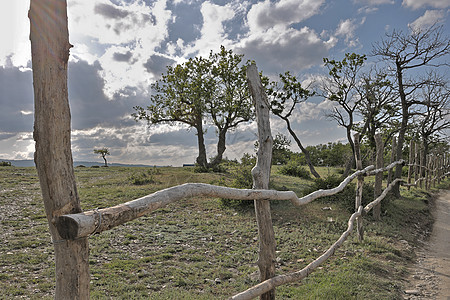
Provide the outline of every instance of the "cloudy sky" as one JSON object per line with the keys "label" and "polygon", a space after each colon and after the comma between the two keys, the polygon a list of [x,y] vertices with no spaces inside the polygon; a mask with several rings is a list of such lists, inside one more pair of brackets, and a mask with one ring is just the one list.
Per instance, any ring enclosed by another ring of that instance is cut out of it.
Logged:
{"label": "cloudy sky", "polygon": [[[179,166],[184,163],[193,163],[197,154],[196,135],[183,126],[170,126],[164,125],[147,127],[145,123],[137,123],[130,117],[135,105],[145,106],[149,100],[150,85],[164,72],[167,65],[175,64],[197,55],[207,56],[211,50],[218,51],[221,44],[237,53],[245,54],[244,59],[252,59],[267,76],[288,71],[304,79],[311,78],[324,72],[322,58],[342,59],[346,52],[369,54],[373,44],[394,29],[408,32],[408,26],[426,26],[435,22],[443,23],[448,33],[448,16],[450,12],[450,0],[267,0],[263,1],[251,0],[94,0],[68,0],[69,36],[72,47],[69,68],[69,95],[72,117],[72,144],[74,160],[102,161],[92,153],[94,148],[109,147],[111,154],[109,160],[113,162]],[[33,99],[28,12],[29,0],[0,0],[0,115],[0,159],[32,159],[34,150],[32,135],[33,119]],[[294,127],[305,146],[345,140],[345,132],[332,121],[328,121],[324,116],[331,105],[318,98],[302,105],[295,116]],[[228,135],[225,157],[240,158],[244,152],[252,152],[256,134],[255,124],[249,122]],[[217,140],[214,129],[210,127],[206,136],[208,157],[214,156]],[[284,123],[274,118],[272,122],[273,134],[286,132]]]}

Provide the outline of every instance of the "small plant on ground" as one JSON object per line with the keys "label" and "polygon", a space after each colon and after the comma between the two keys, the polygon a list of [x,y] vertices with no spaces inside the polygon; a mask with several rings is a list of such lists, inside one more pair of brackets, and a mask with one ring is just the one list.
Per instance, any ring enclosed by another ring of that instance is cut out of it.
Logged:
{"label": "small plant on ground", "polygon": [[284,175],[297,177],[305,179],[310,179],[311,177],[310,172],[305,169],[305,168],[294,161],[295,162],[290,162],[286,165],[281,166],[280,170],[279,168],[279,173]]}
{"label": "small plant on ground", "polygon": [[148,174],[144,172],[140,172],[142,173],[136,173],[130,176],[130,178],[129,178],[132,184],[137,185],[143,185],[155,183],[157,182],[153,179],[153,176]]}
{"label": "small plant on ground", "polygon": [[[228,184],[228,187],[243,189],[251,189],[253,186],[253,177],[251,172],[256,162],[256,158],[245,153],[240,164],[236,164],[228,170],[233,179],[231,184]],[[231,207],[235,208],[242,207],[253,207],[253,201],[243,200],[225,199],[221,199],[222,204],[226,207]]]}

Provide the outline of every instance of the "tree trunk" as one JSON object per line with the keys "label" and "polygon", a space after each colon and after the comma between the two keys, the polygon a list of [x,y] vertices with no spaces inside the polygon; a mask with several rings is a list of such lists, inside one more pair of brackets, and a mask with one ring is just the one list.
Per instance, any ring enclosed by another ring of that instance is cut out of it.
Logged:
{"label": "tree trunk", "polygon": [[[248,66],[247,73],[249,87],[256,110],[258,129],[258,139],[259,145],[256,165],[252,170],[254,189],[268,189],[270,176],[273,141],[270,128],[269,109],[268,100],[261,82],[259,74],[255,64]],[[271,217],[270,204],[270,200],[255,200],[255,209],[258,227],[259,237],[259,257],[257,262],[260,272],[260,281],[262,282],[275,276],[275,265],[276,257],[275,253],[276,245]],[[273,289],[261,295],[259,299],[270,300],[275,300],[275,289]]]}
{"label": "tree trunk", "polygon": [[[363,188],[364,182],[364,176],[359,174],[357,182],[355,202],[355,211],[358,212],[362,203]],[[356,167],[357,171],[362,170],[362,163],[360,149],[360,144],[359,142],[360,138],[360,134],[356,133],[354,136],[354,147]],[[364,236],[363,223],[362,217],[360,216],[356,218],[357,228],[357,233],[359,241],[362,241]]]}
{"label": "tree trunk", "polygon": [[108,167],[106,158],[104,155],[103,158],[105,163],[105,167]]}
{"label": "tree trunk", "polygon": [[89,272],[88,255],[89,251],[87,237],[72,241],[63,240],[54,226],[54,220],[61,215],[81,212],[74,174],[71,147],[70,111],[67,90],[67,69],[70,45],[68,39],[67,14],[67,5],[65,0],[31,0],[29,13],[35,108],[34,139],[36,143],[35,160],[42,194],[50,232],[54,244],[56,271],[56,284],[55,299],[89,299]]}
{"label": "tree trunk", "polygon": [[296,142],[298,146],[304,154],[305,155],[305,159],[309,167],[310,171],[316,178],[320,178],[320,176],[316,170],[315,169],[311,161],[310,155],[308,150],[304,147],[303,146],[301,142],[295,133],[292,129],[289,121],[288,118],[283,118],[285,121],[287,125],[287,128],[291,135],[294,139]]}
{"label": "tree trunk", "polygon": [[[403,70],[401,66],[397,62],[397,77],[399,88],[399,94],[401,102],[402,116],[402,120],[397,142],[397,159],[402,159],[402,153],[404,141],[405,136],[408,124],[409,114],[409,107],[407,101],[403,83]],[[402,175],[402,165],[397,165],[395,171],[394,178],[400,179]],[[395,197],[400,198],[400,183],[397,183],[392,190]]]}
{"label": "tree trunk", "polygon": [[347,162],[346,161],[344,172],[341,178],[344,178],[348,176],[351,172],[352,167],[354,166],[355,162],[354,156],[351,156]]}
{"label": "tree trunk", "polygon": [[[378,169],[383,168],[384,164],[383,154],[384,150],[381,134],[377,134],[375,135],[376,151],[376,169]],[[382,188],[383,172],[382,172],[375,174],[374,196],[375,199],[379,197],[380,196],[382,192]],[[373,207],[373,215],[375,220],[380,220],[381,214],[381,203],[378,204]]]}
{"label": "tree trunk", "polygon": [[220,164],[223,158],[223,153],[225,152],[226,148],[226,135],[228,128],[226,127],[222,128],[224,129],[220,129],[219,134],[217,148],[217,156],[216,156],[211,164],[213,166]]}
{"label": "tree trunk", "polygon": [[199,152],[198,156],[196,160],[197,164],[205,168],[207,168],[207,159],[206,150],[204,142],[204,135],[202,123],[202,119],[200,118],[197,122],[197,123],[195,127],[197,131],[197,135],[198,141]]}

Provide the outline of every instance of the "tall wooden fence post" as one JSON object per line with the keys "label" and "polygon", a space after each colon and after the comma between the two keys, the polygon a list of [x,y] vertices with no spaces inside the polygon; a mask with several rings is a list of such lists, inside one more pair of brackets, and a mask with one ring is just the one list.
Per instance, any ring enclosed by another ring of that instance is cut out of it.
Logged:
{"label": "tall wooden fence post", "polygon": [[430,189],[431,179],[431,155],[426,155],[426,165],[425,163],[426,169],[426,176],[425,189],[428,190]]}
{"label": "tall wooden fence post", "polygon": [[[384,167],[384,156],[383,158],[384,150],[384,146],[382,140],[382,138],[380,134],[376,134],[375,136],[376,148],[376,169],[379,169]],[[375,199],[379,196],[380,196],[382,192],[382,188],[383,172],[380,172],[375,175],[374,197]],[[381,202],[374,206],[373,211],[373,215],[375,219],[376,220],[380,220],[381,214]]]}
{"label": "tall wooden fence post", "polygon": [[[360,206],[362,205],[362,197],[363,191],[364,177],[363,175],[359,175],[357,179],[356,195],[355,200],[355,210],[358,211]],[[356,169],[358,170],[362,170],[362,164],[359,139],[360,135],[361,134],[357,133],[354,136],[355,157],[356,165]],[[363,241],[363,227],[362,218],[361,216],[356,218],[357,226],[357,232],[359,241]]]}
{"label": "tall wooden fence post", "polygon": [[[393,137],[391,151],[390,163],[392,163],[396,161],[396,155],[397,141],[396,137]],[[390,169],[388,172],[387,185],[388,185],[392,182],[393,178],[393,169]]]}
{"label": "tall wooden fence post", "polygon": [[[253,187],[256,189],[268,189],[270,176],[273,140],[270,127],[268,99],[261,82],[260,76],[255,64],[251,64],[247,70],[247,75],[250,92],[256,109],[257,122],[258,126],[258,140],[259,146],[257,156],[257,162],[255,166],[252,170],[253,180]],[[275,277],[275,264],[276,258],[275,253],[276,245],[274,232],[271,217],[270,204],[269,200],[255,200],[255,209],[258,227],[259,237],[259,257],[257,262],[260,272],[260,282]],[[260,299],[271,300],[275,299],[275,289],[261,295]]]}
{"label": "tall wooden fence post", "polygon": [[[414,177],[414,181],[417,182],[417,181],[420,177],[420,168],[419,151],[419,143],[416,143],[415,146],[415,156],[414,160],[415,162],[414,167],[415,165]],[[417,189],[417,184],[416,187]]]}
{"label": "tall wooden fence post", "polygon": [[58,216],[82,212],[76,186],[71,148],[71,119],[68,99],[67,78],[67,72],[70,44],[68,39],[67,4],[65,0],[31,0],[29,14],[35,109],[34,136],[36,150],[35,155],[35,162],[39,178],[42,195],[55,252],[55,270],[56,282],[55,299],[89,299],[89,277],[88,242],[87,237],[75,240],[63,240],[59,234],[54,223]]}
{"label": "tall wooden fence post", "polygon": [[420,156],[419,154],[420,160],[420,165],[419,170],[420,173],[419,177],[420,183],[420,188],[423,188],[425,179],[425,157],[423,149],[420,150]]}
{"label": "tall wooden fence post", "polygon": [[414,159],[414,155],[413,157],[414,151],[414,143],[411,139],[409,146],[409,151],[408,176],[408,190],[410,190],[411,178],[413,175]]}

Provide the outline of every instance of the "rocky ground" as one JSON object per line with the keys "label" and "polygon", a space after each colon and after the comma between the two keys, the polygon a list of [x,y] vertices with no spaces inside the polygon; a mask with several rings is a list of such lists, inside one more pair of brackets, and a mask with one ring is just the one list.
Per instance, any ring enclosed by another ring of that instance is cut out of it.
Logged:
{"label": "rocky ground", "polygon": [[406,287],[405,291],[404,299],[416,300],[417,299],[425,299],[450,300],[450,190],[440,191],[439,197],[436,200],[436,205],[434,211],[435,222],[433,228],[430,238],[426,240],[421,248],[416,250],[417,260],[416,264],[412,268],[409,283]]}

